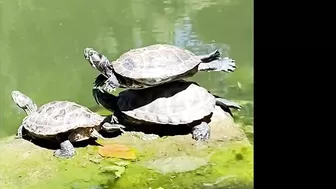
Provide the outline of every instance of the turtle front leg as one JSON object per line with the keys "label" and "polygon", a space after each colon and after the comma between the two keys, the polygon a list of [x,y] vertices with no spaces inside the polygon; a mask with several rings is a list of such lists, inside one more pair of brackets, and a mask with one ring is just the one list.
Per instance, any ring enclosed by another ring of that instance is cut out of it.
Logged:
{"label": "turtle front leg", "polygon": [[127,133],[131,135],[132,136],[139,138],[143,140],[153,140],[159,138],[160,138],[160,136],[155,134],[146,134],[142,132],[130,131],[126,131],[123,129],[127,127],[117,123],[109,123],[107,122],[102,125],[103,130],[104,130],[111,133],[116,131],[119,130],[123,133],[121,134],[127,134]]}
{"label": "turtle front leg", "polygon": [[94,83],[94,88],[96,88],[100,90],[103,90],[110,93],[116,90],[116,88],[120,87],[120,84],[118,80],[114,74],[113,75],[113,72],[108,75],[112,75],[108,78],[107,78],[102,74],[98,75],[95,80]]}
{"label": "turtle front leg", "polygon": [[23,138],[23,133],[22,135],[23,131],[23,125],[20,125],[20,126],[17,131],[17,133],[15,137],[15,139],[19,139]]}
{"label": "turtle front leg", "polygon": [[97,89],[101,89],[101,88],[105,83],[107,79],[103,74],[98,75],[95,79],[94,83],[94,87],[99,88]]}
{"label": "turtle front leg", "polygon": [[210,137],[210,128],[208,124],[206,122],[202,122],[202,123],[198,125],[193,127],[192,132],[192,138],[197,141],[204,141],[209,139]]}
{"label": "turtle front leg", "polygon": [[213,71],[222,71],[230,73],[230,72],[234,72],[236,68],[235,60],[234,60],[230,58],[226,57],[221,59],[212,61],[208,63],[200,63],[198,69],[200,71],[208,71],[206,72]]}
{"label": "turtle front leg", "polygon": [[54,152],[54,156],[58,157],[59,158],[70,158],[74,156],[75,152],[74,146],[72,144],[69,140],[66,140],[60,143],[60,149],[58,149]]}
{"label": "turtle front leg", "polygon": [[127,132],[123,129],[126,127],[122,125],[117,123],[111,123],[105,122],[102,126],[103,130],[105,130],[107,132],[112,133],[119,130],[120,131],[123,133]]}
{"label": "turtle front leg", "polygon": [[122,129],[127,128],[124,125],[120,124],[117,116],[113,115],[111,115],[107,116],[104,120],[102,125],[102,129],[106,131],[107,132],[112,133],[118,130],[119,130],[123,133],[124,133],[126,132]]}
{"label": "turtle front leg", "polygon": [[120,86],[120,84],[118,80],[114,74],[112,73],[110,77],[105,81],[105,85],[103,89],[108,92],[110,93],[116,90],[116,88],[119,88]]}
{"label": "turtle front leg", "polygon": [[91,139],[92,138],[103,139],[105,140],[105,136],[104,138],[97,130],[93,129],[90,134]]}

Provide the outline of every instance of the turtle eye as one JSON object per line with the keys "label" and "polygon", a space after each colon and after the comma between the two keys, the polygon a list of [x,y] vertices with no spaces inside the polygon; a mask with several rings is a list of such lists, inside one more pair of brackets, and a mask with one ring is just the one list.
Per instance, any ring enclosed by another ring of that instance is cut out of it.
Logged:
{"label": "turtle eye", "polygon": [[75,139],[75,140],[79,140],[80,139],[80,135],[78,134],[76,134]]}

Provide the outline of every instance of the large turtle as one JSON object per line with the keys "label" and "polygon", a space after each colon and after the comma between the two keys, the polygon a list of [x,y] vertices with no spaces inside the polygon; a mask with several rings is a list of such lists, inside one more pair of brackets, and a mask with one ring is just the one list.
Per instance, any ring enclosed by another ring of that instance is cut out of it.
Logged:
{"label": "large turtle", "polygon": [[[122,55],[115,61],[111,62],[103,55],[92,48],[84,48],[84,56],[94,68],[101,72],[108,80],[106,80],[104,90],[110,92],[118,88],[141,89],[151,87],[172,81],[179,80],[192,76],[199,71],[216,71],[233,72],[236,67],[235,61],[227,57],[220,59],[220,52],[217,50],[210,54],[206,55],[196,55],[190,51],[176,46],[165,44],[157,44],[130,50]],[[101,86],[105,84],[95,81],[96,86]]]}
{"label": "large turtle", "polygon": [[38,108],[36,104],[30,98],[18,91],[12,91],[11,95],[14,102],[28,114],[23,120],[18,130],[16,138],[23,138],[23,131],[27,131],[28,135],[33,138],[57,140],[60,144],[60,149],[58,149],[54,152],[54,156],[62,158],[69,158],[75,155],[75,150],[71,142],[74,142],[86,140],[92,137],[95,138],[104,138],[97,132],[101,129],[105,130],[109,132],[113,132],[119,129],[117,126],[103,121],[105,118],[96,113],[93,112],[87,108],[76,103],[67,101],[55,101],[45,104]]}
{"label": "large turtle", "polygon": [[117,126],[120,124],[126,126],[126,128],[135,127],[142,125],[187,125],[192,127],[192,138],[196,140],[207,140],[210,136],[210,129],[208,123],[215,108],[215,104],[219,106],[231,113],[229,108],[240,109],[241,107],[235,103],[213,95],[203,88],[194,83],[181,80],[167,83],[154,87],[138,90],[126,90],[115,96],[95,87],[93,89],[93,95],[97,103],[109,110],[114,112],[114,114],[111,118],[111,122]]}

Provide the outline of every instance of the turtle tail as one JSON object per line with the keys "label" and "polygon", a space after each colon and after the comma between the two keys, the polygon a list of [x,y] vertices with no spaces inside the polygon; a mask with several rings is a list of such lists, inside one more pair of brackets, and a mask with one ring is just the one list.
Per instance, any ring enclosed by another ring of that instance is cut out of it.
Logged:
{"label": "turtle tail", "polygon": [[232,101],[230,101],[226,99],[219,97],[215,95],[214,95],[216,99],[216,105],[220,107],[222,107],[220,108],[226,112],[228,112],[233,118],[233,115],[230,108],[237,109],[239,111],[241,110],[241,106],[238,104]]}
{"label": "turtle tail", "polygon": [[223,98],[216,98],[216,105],[221,106],[225,106],[231,108],[233,108],[239,110],[241,109],[241,106],[238,104],[232,101],[227,100]]}

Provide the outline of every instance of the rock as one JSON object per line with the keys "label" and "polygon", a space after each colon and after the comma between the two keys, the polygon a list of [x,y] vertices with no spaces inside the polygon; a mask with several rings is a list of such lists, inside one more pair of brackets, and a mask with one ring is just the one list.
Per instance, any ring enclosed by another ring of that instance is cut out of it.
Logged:
{"label": "rock", "polygon": [[[175,188],[179,189],[192,188],[203,188],[212,184],[228,186],[232,188],[237,187],[253,188],[253,147],[249,142],[243,132],[225,112],[217,107],[211,122],[211,139],[207,142],[197,142],[192,139],[190,134],[171,136],[150,141],[144,141],[134,137],[124,135],[98,142],[106,144],[115,143],[126,145],[134,148],[138,159],[120,163],[119,159],[101,157],[98,153],[98,146],[90,145],[83,147],[76,147],[75,157],[68,159],[58,159],[53,156],[54,149],[42,148],[24,139],[16,139],[12,136],[0,140],[0,189],[25,189],[48,188],[52,189],[63,188],[114,188],[123,189],[136,188],[140,189],[157,188]],[[234,174],[234,178],[225,179],[218,184],[218,180]],[[105,171],[107,166],[110,171]],[[117,165],[119,169],[114,169]]]}
{"label": "rock", "polygon": [[204,166],[208,164],[208,162],[207,158],[202,158],[190,156],[181,156],[177,157],[174,157],[162,158],[154,160],[149,161],[145,163],[145,166],[151,169],[153,169],[163,174],[175,172],[176,173],[181,172],[185,172],[195,170],[200,167]]}

